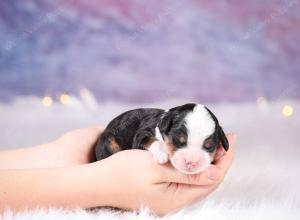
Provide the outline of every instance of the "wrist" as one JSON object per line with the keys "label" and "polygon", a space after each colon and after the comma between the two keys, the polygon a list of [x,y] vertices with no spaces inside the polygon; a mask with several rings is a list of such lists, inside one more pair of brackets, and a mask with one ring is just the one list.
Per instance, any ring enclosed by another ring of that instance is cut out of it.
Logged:
{"label": "wrist", "polygon": [[90,207],[107,206],[114,206],[115,192],[114,182],[112,174],[110,168],[106,162],[106,160],[96,162],[80,166],[77,169],[78,174],[80,177],[82,185],[85,188],[83,189],[86,193],[86,197],[87,201],[85,207],[90,208]]}
{"label": "wrist", "polygon": [[1,170],[0,180],[1,184],[0,191],[0,211],[5,208],[9,208],[14,211],[18,211],[26,209],[37,208],[59,207],[60,208],[86,208],[107,205],[107,201],[100,197],[101,193],[97,193],[104,189],[97,189],[97,185],[95,185],[95,174],[89,165],[82,165],[65,168],[43,169]]}

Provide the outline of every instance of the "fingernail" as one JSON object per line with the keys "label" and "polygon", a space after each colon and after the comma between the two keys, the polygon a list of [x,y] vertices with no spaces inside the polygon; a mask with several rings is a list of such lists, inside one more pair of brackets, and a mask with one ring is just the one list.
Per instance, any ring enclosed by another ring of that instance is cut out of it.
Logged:
{"label": "fingernail", "polygon": [[211,166],[208,170],[207,177],[208,175],[208,178],[215,181],[220,179],[221,175],[220,171],[215,167]]}

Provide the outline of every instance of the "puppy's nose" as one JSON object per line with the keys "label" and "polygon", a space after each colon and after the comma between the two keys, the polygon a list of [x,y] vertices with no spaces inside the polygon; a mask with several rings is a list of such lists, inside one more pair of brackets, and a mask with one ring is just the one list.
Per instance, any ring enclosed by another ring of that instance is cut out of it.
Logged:
{"label": "puppy's nose", "polygon": [[184,158],[184,162],[186,167],[188,170],[192,170],[198,168],[201,164],[202,160],[201,162],[201,157],[199,156],[191,155],[193,156],[186,157]]}
{"label": "puppy's nose", "polygon": [[195,162],[187,161],[185,163],[186,167],[188,170],[192,170],[198,167],[199,166],[199,162]]}

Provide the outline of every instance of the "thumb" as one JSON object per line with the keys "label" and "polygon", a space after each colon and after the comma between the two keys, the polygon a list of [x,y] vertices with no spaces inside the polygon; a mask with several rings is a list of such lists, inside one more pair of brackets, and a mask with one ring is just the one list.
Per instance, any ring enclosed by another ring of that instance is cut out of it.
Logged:
{"label": "thumb", "polygon": [[214,165],[210,165],[206,170],[198,174],[194,174],[190,175],[182,173],[175,169],[172,165],[168,164],[164,166],[161,166],[161,171],[162,175],[160,181],[158,182],[171,182],[185,184],[194,185],[198,185],[202,186],[215,184],[216,183],[223,179],[223,174],[222,170],[218,167]]}

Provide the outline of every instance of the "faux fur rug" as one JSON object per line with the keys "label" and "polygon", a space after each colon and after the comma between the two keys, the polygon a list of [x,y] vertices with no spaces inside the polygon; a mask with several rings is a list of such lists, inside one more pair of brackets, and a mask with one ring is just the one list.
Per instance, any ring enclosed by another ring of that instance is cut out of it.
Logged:
{"label": "faux fur rug", "polygon": [[[208,105],[219,118],[225,130],[237,133],[238,137],[235,160],[233,165],[221,186],[205,200],[191,207],[186,208],[177,213],[164,217],[164,219],[266,219],[300,219],[300,148],[299,144],[300,116],[300,102],[287,100],[263,104],[258,106],[254,103]],[[106,124],[111,118],[128,109],[136,107],[110,103],[100,104],[73,99],[69,106],[56,105],[45,109],[36,98],[22,99],[9,105],[0,105],[0,130],[1,134],[0,147],[22,147],[48,141],[71,129],[96,124]],[[35,210],[13,215],[8,211],[3,215],[2,219],[90,219],[156,219],[147,210],[143,210],[139,213],[120,212],[104,209],[98,211],[72,210]],[[147,106],[166,108],[187,102],[185,99],[169,102],[152,104]],[[290,117],[284,117],[281,112],[282,106],[289,103],[294,109],[294,115]]]}

